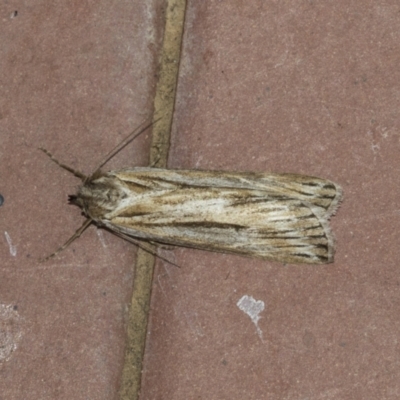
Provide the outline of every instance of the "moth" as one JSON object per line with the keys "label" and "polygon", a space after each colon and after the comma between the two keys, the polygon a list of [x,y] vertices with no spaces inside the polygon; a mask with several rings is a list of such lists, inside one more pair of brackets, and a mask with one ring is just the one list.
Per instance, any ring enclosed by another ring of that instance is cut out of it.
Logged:
{"label": "moth", "polygon": [[56,163],[81,179],[82,183],[75,195],[69,196],[69,202],[80,207],[87,218],[81,227],[54,255],[70,244],[75,239],[92,223],[109,230],[123,238],[143,246],[143,242],[188,247],[210,251],[231,253],[285,263],[322,264],[334,262],[335,241],[328,222],[338,207],[342,198],[342,190],[340,186],[328,180],[315,177],[293,174],[183,170],[135,167],[106,172],[99,170],[106,162],[138,135],[136,134],[109,154],[92,175],[87,176],[59,162],[47,151],[43,149]]}

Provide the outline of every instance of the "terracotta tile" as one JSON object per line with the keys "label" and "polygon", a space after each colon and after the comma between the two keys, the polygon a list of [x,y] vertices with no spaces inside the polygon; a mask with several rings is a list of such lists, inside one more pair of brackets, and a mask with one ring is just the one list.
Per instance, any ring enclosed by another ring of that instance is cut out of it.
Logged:
{"label": "terracotta tile", "polygon": [[[116,399],[124,353],[126,309],[129,303],[133,279],[134,247],[106,232],[89,228],[82,237],[57,257],[44,263],[39,263],[38,259],[51,253],[77,230],[83,219],[78,209],[67,204],[67,195],[75,192],[80,181],[53,163],[37,147],[44,146],[63,162],[88,174],[115,145],[143,120],[151,116],[155,85],[155,77],[163,24],[161,2],[133,3],[129,1],[53,3],[16,1],[3,3],[0,7],[2,44],[0,62],[2,95],[0,101],[1,146],[0,173],[2,180],[0,192],[6,200],[0,210],[0,224],[2,237],[0,279],[0,337],[13,351],[7,356],[0,351],[0,399]],[[136,140],[135,144],[122,152],[107,166],[147,165],[150,137],[149,133]]]}
{"label": "terracotta tile", "polygon": [[[400,324],[398,261],[400,257],[397,234],[400,229],[398,172],[400,164],[399,121],[399,5],[394,2],[338,2],[330,3],[289,1],[271,2],[251,2],[190,1],[188,7],[169,167],[180,168],[296,172],[328,178],[344,186],[345,200],[331,223],[337,238],[336,263],[326,266],[285,266],[233,256],[190,250],[179,250],[172,253],[181,270],[159,262],[153,290],[153,310],[147,349],[142,399],[369,399],[398,399],[400,394],[398,333]],[[264,303],[257,326],[236,304],[244,295]]]}
{"label": "terracotta tile", "polygon": [[[335,263],[328,266],[286,266],[229,255],[182,249],[161,252],[181,265],[181,269],[159,262],[155,280],[141,399],[323,399],[398,399],[400,394],[398,333],[399,325],[398,233],[400,226],[398,207],[399,132],[398,121],[399,8],[396,2],[346,2],[341,0],[331,3],[287,1],[275,2],[189,2],[188,8],[169,167],[182,168],[295,172],[330,178],[344,187],[345,200],[331,224],[338,240]],[[132,284],[133,247],[106,233],[90,228],[79,241],[48,263],[40,264],[37,259],[58,247],[81,223],[80,211],[66,204],[66,195],[74,192],[78,182],[36,149],[44,145],[64,162],[89,174],[100,158],[151,111],[162,24],[161,2],[137,4],[125,1],[111,4],[80,2],[71,4],[18,2],[1,4],[2,27],[0,123],[1,129],[0,192],[6,199],[0,210],[2,235],[0,280],[1,358],[0,399],[115,399],[123,360],[125,315]],[[150,137],[143,136],[111,163],[109,167],[147,164]],[[236,304],[246,295],[260,306],[258,325]]]}

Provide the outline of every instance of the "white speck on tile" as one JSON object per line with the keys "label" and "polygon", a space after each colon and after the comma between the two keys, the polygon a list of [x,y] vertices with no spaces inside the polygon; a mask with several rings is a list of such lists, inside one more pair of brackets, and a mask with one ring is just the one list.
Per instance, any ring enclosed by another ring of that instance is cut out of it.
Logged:
{"label": "white speck on tile", "polygon": [[258,335],[262,340],[262,332],[258,325],[258,322],[260,318],[259,314],[264,310],[265,306],[264,302],[260,300],[256,300],[251,296],[244,295],[237,303],[238,308],[249,316],[256,327]]}
{"label": "white speck on tile", "polygon": [[17,253],[17,249],[15,245],[12,244],[11,238],[7,231],[5,231],[4,234],[6,239],[9,246],[10,252],[11,255],[15,257]]}
{"label": "white speck on tile", "polygon": [[11,305],[0,304],[0,363],[9,360],[13,352],[17,349],[17,345],[22,335],[21,328],[21,319],[17,310],[15,306]]}
{"label": "white speck on tile", "polygon": [[103,247],[103,248],[107,248],[107,244],[105,239],[103,231],[100,229],[96,229],[96,232],[99,239]]}

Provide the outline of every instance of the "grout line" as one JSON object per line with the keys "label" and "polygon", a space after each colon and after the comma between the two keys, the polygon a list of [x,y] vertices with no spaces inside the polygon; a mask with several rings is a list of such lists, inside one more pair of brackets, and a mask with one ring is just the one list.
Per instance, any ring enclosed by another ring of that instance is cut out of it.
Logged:
{"label": "grout line", "polygon": [[[165,26],[158,81],[154,101],[154,112],[153,121],[162,117],[153,127],[152,132],[152,143],[150,153],[150,165],[166,169],[167,163],[169,146],[177,83],[186,4],[186,0],[167,0],[165,20]],[[138,400],[140,392],[142,372],[148,322],[153,274],[155,262],[155,256],[139,248],[137,255],[131,304],[129,311],[125,352],[125,357],[121,380],[120,395],[120,400]]]}
{"label": "grout line", "polygon": [[153,121],[161,117],[161,120],[153,126],[152,135],[152,143],[150,153],[150,165],[162,168],[166,168],[170,141],[170,134],[172,123],[175,101],[180,60],[181,47],[184,23],[186,4],[186,0],[168,0],[166,15],[166,20],[162,52],[160,64],[159,77],[154,102],[154,114]]}

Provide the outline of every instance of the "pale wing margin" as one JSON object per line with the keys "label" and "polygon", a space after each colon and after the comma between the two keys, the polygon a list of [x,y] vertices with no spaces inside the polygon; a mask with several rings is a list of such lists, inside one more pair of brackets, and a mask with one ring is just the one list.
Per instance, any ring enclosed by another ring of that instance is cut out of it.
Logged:
{"label": "pale wing margin", "polygon": [[[328,224],[328,218],[334,208],[332,204],[340,201],[340,193],[335,195],[331,193],[337,185],[321,179],[296,175],[238,174],[209,171],[176,171],[145,168],[110,172],[135,194],[106,215],[102,223],[111,229],[134,237],[152,240],[156,242],[223,252],[238,253],[244,255],[283,262],[319,264],[333,262],[334,240]],[[311,191],[317,192],[321,200],[313,202],[307,200]]]}

